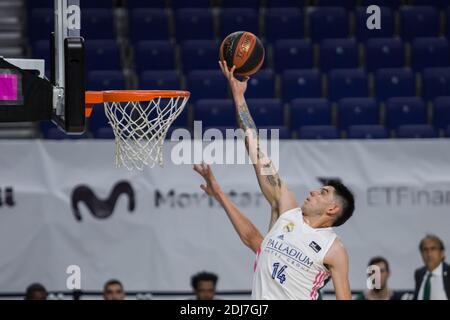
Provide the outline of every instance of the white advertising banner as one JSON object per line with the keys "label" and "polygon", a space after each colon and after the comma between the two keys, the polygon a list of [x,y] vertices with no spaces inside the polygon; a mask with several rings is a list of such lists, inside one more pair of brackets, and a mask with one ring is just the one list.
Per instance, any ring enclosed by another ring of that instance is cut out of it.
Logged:
{"label": "white advertising banner", "polygon": [[[22,292],[31,282],[41,282],[50,290],[67,290],[68,279],[73,271],[69,266],[79,266],[81,289],[99,291],[107,280],[116,278],[122,281],[126,290],[141,291],[190,291],[190,275],[205,270],[219,274],[218,290],[251,290],[254,254],[242,244],[222,209],[204,194],[200,187],[202,180],[188,164],[175,165],[170,159],[174,143],[166,143],[164,167],[133,171],[114,167],[114,141],[25,141],[0,141],[0,292]],[[301,204],[309,190],[319,187],[325,178],[339,178],[354,191],[356,198],[356,213],[345,225],[336,229],[346,246],[350,257],[350,281],[353,290],[365,289],[367,263],[372,256],[382,255],[390,262],[392,274],[389,285],[395,289],[410,289],[414,288],[413,271],[422,264],[418,247],[420,239],[428,233],[436,234],[450,247],[450,139],[428,140],[352,141],[282,141],[279,147],[280,176],[294,190]],[[269,222],[270,208],[260,191],[251,165],[216,164],[212,167],[223,190],[227,191],[240,209],[265,233]]]}

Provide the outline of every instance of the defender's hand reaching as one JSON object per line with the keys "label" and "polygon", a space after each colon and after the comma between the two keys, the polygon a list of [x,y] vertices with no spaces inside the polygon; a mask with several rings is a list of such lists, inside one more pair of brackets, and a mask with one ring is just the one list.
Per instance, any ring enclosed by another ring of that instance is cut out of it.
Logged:
{"label": "defender's hand reaching", "polygon": [[206,184],[207,185],[203,184],[199,187],[203,190],[210,196],[216,197],[220,194],[221,190],[220,186],[215,178],[209,165],[203,163],[201,164],[195,164],[193,168],[196,172],[200,174],[205,180]]}

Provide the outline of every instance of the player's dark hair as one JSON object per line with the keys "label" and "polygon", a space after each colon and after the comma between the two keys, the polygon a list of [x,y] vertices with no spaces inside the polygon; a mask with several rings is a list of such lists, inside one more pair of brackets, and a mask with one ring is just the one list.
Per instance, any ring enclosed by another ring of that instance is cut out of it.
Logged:
{"label": "player's dark hair", "polygon": [[200,281],[212,281],[214,285],[215,288],[217,283],[218,277],[216,274],[203,271],[196,274],[191,277],[191,284],[194,290],[196,290]]}
{"label": "player's dark hair", "polygon": [[48,294],[46,289],[42,284],[38,283],[33,283],[27,287],[25,295],[25,300],[32,300],[34,296],[35,293],[43,293],[46,298]]}
{"label": "player's dark hair", "polygon": [[370,266],[379,263],[384,263],[388,272],[390,272],[390,269],[388,261],[383,257],[379,256],[376,256],[376,257],[371,258],[368,264],[368,266]]}
{"label": "player's dark hair", "polygon": [[104,286],[103,289],[104,292],[106,292],[107,288],[112,285],[119,285],[123,291],[123,286],[121,282],[119,280],[115,279],[110,279],[112,280],[107,281]]}
{"label": "player's dark hair", "polygon": [[353,214],[354,210],[354,195],[345,185],[340,182],[336,180],[331,180],[326,183],[326,185],[331,186],[335,189],[335,197],[337,197],[341,203],[342,207],[342,212],[336,220],[334,221],[333,226],[340,226],[344,224]]}
{"label": "player's dark hair", "polygon": [[419,245],[419,249],[421,252],[423,248],[423,244],[425,240],[431,240],[435,242],[439,245],[440,249],[441,250],[445,250],[444,244],[442,240],[438,237],[436,235],[428,234],[421,240]]}

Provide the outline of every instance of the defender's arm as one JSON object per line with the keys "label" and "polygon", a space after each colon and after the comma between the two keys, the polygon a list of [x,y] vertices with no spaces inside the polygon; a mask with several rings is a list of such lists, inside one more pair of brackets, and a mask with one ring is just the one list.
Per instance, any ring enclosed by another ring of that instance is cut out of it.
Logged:
{"label": "defender's arm", "polygon": [[202,164],[200,165],[194,165],[194,170],[200,174],[206,180],[206,185],[201,185],[201,188],[210,196],[214,197],[221,205],[224,209],[228,217],[243,243],[256,253],[258,250],[263,240],[263,237],[259,231],[254,225],[234,204],[226,194],[222,191],[213,174],[209,166],[209,165]]}

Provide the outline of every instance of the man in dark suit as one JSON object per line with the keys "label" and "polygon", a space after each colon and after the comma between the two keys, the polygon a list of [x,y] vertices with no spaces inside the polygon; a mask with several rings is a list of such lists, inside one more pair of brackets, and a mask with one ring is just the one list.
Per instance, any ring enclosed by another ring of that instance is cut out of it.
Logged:
{"label": "man in dark suit", "polygon": [[421,240],[419,247],[425,266],[416,270],[415,273],[415,285],[414,300],[450,300],[450,266],[444,262],[445,258],[445,250],[444,245],[441,239],[434,235],[428,235]]}

